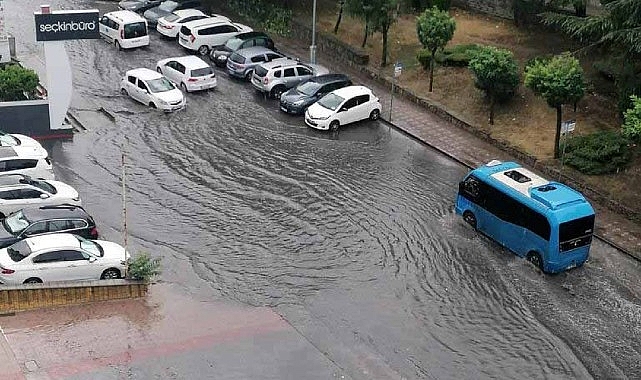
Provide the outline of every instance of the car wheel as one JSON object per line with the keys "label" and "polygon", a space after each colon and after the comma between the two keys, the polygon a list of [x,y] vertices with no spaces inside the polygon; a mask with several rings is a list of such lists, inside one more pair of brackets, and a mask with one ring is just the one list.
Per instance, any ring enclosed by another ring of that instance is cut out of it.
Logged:
{"label": "car wheel", "polygon": [[528,261],[534,265],[534,266],[542,271],[543,271],[543,263],[541,257],[539,253],[534,251],[532,251],[528,253],[526,257]]}
{"label": "car wheel", "polygon": [[188,93],[189,92],[184,82],[181,82],[180,85],[181,90],[186,93]]}
{"label": "car wheel", "polygon": [[158,73],[162,74],[162,71],[160,67],[157,67],[156,70]]}
{"label": "car wheel", "polygon": [[377,120],[380,116],[380,111],[377,109],[373,109],[375,110],[371,111],[370,116],[369,115],[370,120]]}
{"label": "car wheel", "polygon": [[208,55],[209,51],[209,50],[208,46],[204,45],[198,48],[198,53],[202,56]]}
{"label": "car wheel", "polygon": [[120,50],[118,51],[122,50],[122,48],[119,42],[116,40],[114,43],[115,46],[117,50]]}
{"label": "car wheel", "polygon": [[272,97],[276,99],[280,99],[281,95],[285,92],[285,88],[282,86],[276,86],[276,87],[272,89],[271,93]]}
{"label": "car wheel", "polygon": [[28,278],[22,283],[27,284],[43,283],[42,282],[42,280],[38,278]]}
{"label": "car wheel", "polygon": [[0,219],[5,219],[5,215],[2,213],[0,213]]}
{"label": "car wheel", "polygon": [[335,120],[330,123],[329,128],[330,131],[337,131],[340,125],[340,122],[337,120]]}
{"label": "car wheel", "polygon": [[156,109],[157,107],[155,103],[151,102],[149,104],[150,107]]}
{"label": "car wheel", "polygon": [[128,93],[126,89],[125,88],[121,88],[120,91],[121,94],[127,96],[128,96]]}
{"label": "car wheel", "polygon": [[226,63],[220,63],[220,61],[218,60],[214,60],[215,65],[219,68],[222,68],[226,66]]}
{"label": "car wheel", "polygon": [[121,276],[120,272],[118,269],[112,268],[108,268],[110,269],[106,269],[101,275],[101,279],[119,279]]}
{"label": "car wheel", "polygon": [[245,75],[245,77],[246,81],[250,82],[253,76],[253,70],[249,70]]}
{"label": "car wheel", "polygon": [[468,223],[475,231],[477,228],[477,220],[475,216],[472,212],[468,210],[463,213],[463,218],[466,223]]}

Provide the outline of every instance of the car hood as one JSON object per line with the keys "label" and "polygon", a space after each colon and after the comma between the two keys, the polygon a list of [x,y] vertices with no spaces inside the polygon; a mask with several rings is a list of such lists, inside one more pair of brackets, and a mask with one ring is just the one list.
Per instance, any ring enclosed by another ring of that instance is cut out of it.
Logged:
{"label": "car hood", "polygon": [[5,228],[3,225],[0,225],[0,246],[4,246],[1,244],[5,241],[11,240],[11,241],[15,240],[15,236],[12,234],[7,230]]}
{"label": "car hood", "polygon": [[[67,184],[59,181],[51,180],[46,181],[56,188],[57,192],[54,196],[56,197],[72,199],[70,198],[79,198],[79,193],[74,188]],[[80,202],[77,203],[80,205]]]}
{"label": "car hood", "polygon": [[102,240],[96,240],[97,243],[103,248],[104,254],[102,258],[103,260],[116,261],[123,261],[129,258],[129,253],[125,251],[124,247],[116,243],[108,241]]}
{"label": "car hood", "polygon": [[34,152],[44,157],[48,157],[48,153],[44,147],[36,140],[28,136],[20,134],[11,134],[20,141],[20,145],[17,147],[24,148],[30,148]]}
{"label": "car hood", "polygon": [[300,100],[308,100],[310,97],[302,93],[301,93],[294,88],[293,88],[285,92],[281,97],[281,99],[288,102],[288,103],[292,103],[297,101]]}
{"label": "car hood", "polygon": [[154,20],[158,20],[159,18],[164,17],[170,14],[171,14],[171,12],[165,11],[159,8],[153,8],[144,12],[144,17],[148,19]]}
{"label": "car hood", "polygon": [[170,103],[178,101],[182,101],[184,97],[183,93],[178,89],[174,88],[174,89],[167,91],[156,93],[154,93],[155,96],[161,100]]}
{"label": "car hood", "polygon": [[314,103],[308,108],[306,112],[311,118],[320,119],[328,118],[330,116],[336,112],[322,106],[317,103]]}
{"label": "car hood", "polygon": [[142,7],[147,3],[144,1],[122,1],[118,3],[120,7],[127,10],[135,10],[140,8]]}

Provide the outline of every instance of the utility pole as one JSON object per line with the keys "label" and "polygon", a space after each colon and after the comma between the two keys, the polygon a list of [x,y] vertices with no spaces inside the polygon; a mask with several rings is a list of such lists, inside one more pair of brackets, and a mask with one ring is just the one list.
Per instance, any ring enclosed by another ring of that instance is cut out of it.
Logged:
{"label": "utility pole", "polygon": [[310,48],[310,63],[315,64],[316,62],[316,0],[313,0],[313,5],[312,26],[312,40]]}

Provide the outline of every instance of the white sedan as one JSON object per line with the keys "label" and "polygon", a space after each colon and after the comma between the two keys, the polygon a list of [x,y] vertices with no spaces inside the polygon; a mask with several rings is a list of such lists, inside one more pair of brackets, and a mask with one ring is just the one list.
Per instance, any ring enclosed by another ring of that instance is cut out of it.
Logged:
{"label": "white sedan", "polygon": [[123,247],[116,243],[100,240],[88,240],[77,235],[66,233],[59,233],[26,238],[6,248],[0,249],[0,283],[12,285],[26,283],[40,283],[44,282],[113,279],[123,277],[126,271],[126,266],[130,255]]}
{"label": "white sedan", "polygon": [[139,68],[127,71],[120,85],[120,91],[123,95],[127,95],[143,104],[148,105],[153,108],[161,109],[166,112],[171,112],[185,107],[186,101],[184,94],[169,80],[161,74],[155,71],[145,68]]}
{"label": "white sedan", "polygon": [[156,28],[159,33],[170,38],[177,38],[178,34],[183,23],[210,17],[199,10],[195,9],[186,9],[182,10],[177,10],[166,16],[159,18],[157,22]]}
{"label": "white sedan", "polygon": [[216,76],[213,68],[203,60],[198,57],[190,55],[191,56],[176,57],[164,59],[157,62],[156,70],[177,85],[182,91],[187,92],[202,90],[207,90],[215,88],[217,84]]}

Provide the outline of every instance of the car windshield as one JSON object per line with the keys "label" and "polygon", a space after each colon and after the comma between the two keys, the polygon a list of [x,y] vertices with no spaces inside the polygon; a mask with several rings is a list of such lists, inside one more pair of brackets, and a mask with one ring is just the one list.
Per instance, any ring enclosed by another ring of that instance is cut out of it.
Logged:
{"label": "car windshield", "polygon": [[144,22],[137,22],[135,23],[125,24],[124,29],[124,39],[128,39],[133,38],[142,37],[147,35],[147,30],[146,26]]}
{"label": "car windshield", "polygon": [[173,22],[179,19],[179,16],[175,14],[172,14],[165,16],[164,19],[169,22]]}
{"label": "car windshield", "polygon": [[233,53],[230,57],[229,59],[234,62],[239,64],[243,64],[245,61],[245,57],[242,56],[242,55],[235,53]]}
{"label": "car windshield", "polygon": [[83,238],[83,237],[76,235],[74,235],[78,240],[80,244],[80,247],[84,250],[95,256],[102,257],[104,256],[104,251],[102,247],[97,242]]}
{"label": "car windshield", "polygon": [[337,107],[343,103],[344,100],[345,99],[341,97],[332,93],[329,93],[318,101],[318,104],[324,107],[333,111],[337,109]]}
{"label": "car windshield", "polygon": [[314,95],[318,90],[321,87],[320,84],[314,81],[307,81],[297,86],[296,90],[301,93],[305,95],[310,96]]}
{"label": "car windshield", "polygon": [[14,262],[18,262],[22,260],[26,257],[30,255],[32,251],[26,241],[27,240],[21,240],[8,247],[7,250],[9,256]]}
{"label": "car windshield", "polygon": [[5,132],[0,132],[0,146],[15,146],[20,144],[20,141],[15,137],[9,134],[3,133]]}
{"label": "car windshield", "polygon": [[2,223],[6,230],[15,235],[19,234],[21,232],[28,226],[29,226],[29,222],[24,215],[22,211],[18,211],[12,214],[11,214],[4,219]]}
{"label": "car windshield", "polygon": [[205,67],[203,68],[195,69],[191,71],[191,77],[201,77],[210,75],[214,73],[213,69],[210,67]]}
{"label": "car windshield", "polygon": [[232,51],[234,51],[238,49],[243,42],[244,41],[238,38],[231,38],[225,43],[225,47]]}
{"label": "car windshield", "polygon": [[146,82],[149,87],[149,88],[152,93],[156,93],[169,91],[174,89],[175,87],[170,81],[163,77],[160,78],[152,80]]}
{"label": "car windshield", "polygon": [[174,1],[165,1],[159,5],[159,9],[168,12],[172,12],[178,7],[178,3]]}

